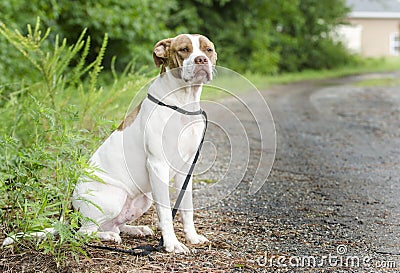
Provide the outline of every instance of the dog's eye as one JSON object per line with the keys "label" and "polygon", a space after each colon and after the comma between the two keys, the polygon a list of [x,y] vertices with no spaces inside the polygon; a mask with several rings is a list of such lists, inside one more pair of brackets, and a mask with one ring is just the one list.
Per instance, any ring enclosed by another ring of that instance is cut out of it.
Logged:
{"label": "dog's eye", "polygon": [[178,51],[185,52],[189,52],[189,50],[186,46],[185,48],[182,48]]}
{"label": "dog's eye", "polygon": [[213,49],[211,48],[207,48],[207,52],[213,52]]}

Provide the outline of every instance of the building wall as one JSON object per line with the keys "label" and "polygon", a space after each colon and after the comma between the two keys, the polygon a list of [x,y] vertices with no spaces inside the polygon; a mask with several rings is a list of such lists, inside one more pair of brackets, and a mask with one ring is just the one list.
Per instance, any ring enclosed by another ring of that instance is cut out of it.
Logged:
{"label": "building wall", "polygon": [[398,36],[400,32],[400,19],[378,19],[374,18],[362,19],[348,19],[353,26],[361,28],[361,48],[360,52],[363,56],[372,57],[377,57],[398,55],[400,53],[391,51],[391,45],[393,48],[393,41],[395,32]]}
{"label": "building wall", "polygon": [[342,42],[351,53],[360,54],[362,54],[362,43],[361,45],[362,39],[361,40],[362,30],[362,26],[360,25],[339,25],[335,30],[332,34],[333,34],[332,37],[337,41],[338,41]]}

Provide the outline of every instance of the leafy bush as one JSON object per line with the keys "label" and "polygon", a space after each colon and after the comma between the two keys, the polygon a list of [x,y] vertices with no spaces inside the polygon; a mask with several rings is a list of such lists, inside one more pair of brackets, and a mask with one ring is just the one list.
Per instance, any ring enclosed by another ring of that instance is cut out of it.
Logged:
{"label": "leafy bush", "polygon": [[[170,28],[174,29],[181,25],[189,26],[193,31],[202,33],[212,38],[216,45],[219,56],[219,64],[242,72],[246,71],[269,74],[279,72],[329,68],[342,65],[351,61],[352,57],[345,51],[341,45],[333,42],[330,37],[330,33],[341,21],[349,10],[346,6],[345,0],[323,1],[315,0],[265,0],[261,1],[251,0],[239,0],[235,1],[223,0],[183,0],[172,9],[178,15],[173,17],[166,23]],[[327,51],[336,53],[326,55]],[[326,62],[321,62],[321,55]]]}
{"label": "leafy bush", "polygon": [[279,70],[279,65],[281,62],[281,57],[280,53],[278,49],[272,49],[271,46],[272,38],[266,35],[262,35],[264,30],[260,28],[256,33],[259,38],[253,40],[249,66],[246,71],[255,72],[261,74],[276,74]]}
{"label": "leafy bush", "polygon": [[49,31],[42,32],[38,21],[34,29],[28,26],[27,36],[12,31],[4,25],[0,25],[0,34],[18,49],[24,57],[23,66],[28,68],[37,78],[21,83],[11,92],[5,95],[0,110],[0,174],[0,216],[2,224],[2,231],[9,235],[40,230],[52,226],[61,234],[56,238],[50,238],[38,244],[27,244],[26,246],[42,249],[53,254],[60,262],[69,248],[79,252],[83,238],[76,237],[75,230],[81,215],[71,209],[70,195],[79,178],[87,172],[88,167],[87,162],[90,154],[103,138],[110,133],[110,128],[114,128],[118,125],[112,120],[122,117],[128,105],[115,112],[121,102],[130,100],[134,93],[145,81],[146,77],[135,75],[125,75],[124,80],[119,80],[109,87],[103,88],[97,85],[107,41],[106,36],[95,60],[87,65],[86,60],[90,46],[90,38],[85,38],[85,31],[72,46],[55,36],[53,41]]}
{"label": "leafy bush", "polygon": [[345,0],[324,1],[314,0],[291,0],[287,1],[269,1],[265,3],[264,9],[271,11],[269,17],[273,28],[271,47],[280,52],[280,57],[279,65],[280,71],[292,72],[313,69],[322,69],[331,68],[344,65],[352,61],[353,57],[347,52],[341,44],[334,42],[331,38],[331,34],[337,25],[341,24],[346,15],[349,10],[346,6]]}
{"label": "leafy bush", "polygon": [[[0,20],[21,30],[28,23],[33,23],[36,16],[40,16],[45,26],[50,28],[62,38],[66,38],[70,41],[75,41],[84,28],[92,38],[92,50],[87,57],[88,62],[94,61],[100,49],[104,33],[109,33],[108,50],[103,58],[106,69],[110,69],[112,57],[117,55],[116,69],[121,70],[132,61],[139,67],[152,67],[151,50],[158,40],[181,33],[200,33],[210,37],[215,42],[219,56],[219,64],[243,72],[273,73],[280,72],[327,68],[326,64],[333,66],[346,64],[351,58],[341,45],[333,42],[329,36],[333,28],[339,24],[349,11],[344,0],[321,1],[317,0],[264,0],[260,1],[252,0],[173,0],[169,1],[157,0],[152,1],[84,0],[67,1],[41,0],[10,0],[0,2]],[[0,60],[5,61],[7,67],[10,63],[8,46],[3,50],[3,43],[0,43]],[[325,55],[325,45],[329,51],[336,53]],[[19,63],[10,66],[18,71]],[[326,62],[321,63],[320,56],[324,56]],[[5,70],[0,66],[0,75]],[[13,61],[15,56],[12,51]]]}
{"label": "leafy bush", "polygon": [[87,29],[87,34],[92,37],[92,50],[88,55],[88,61],[93,61],[99,52],[105,32],[109,36],[108,50],[104,57],[104,64],[109,70],[113,56],[118,56],[117,66],[121,70],[134,59],[140,66],[152,64],[152,54],[142,54],[146,52],[151,53],[153,45],[159,40],[173,34],[165,27],[164,23],[170,15],[169,11],[174,2],[159,0],[148,1],[134,0],[127,1],[111,0],[77,0],[73,1],[35,0],[12,0],[0,2],[0,20],[21,30],[28,23],[33,24],[38,15],[44,26],[50,28],[61,38],[65,38],[69,41],[76,41],[83,29]]}

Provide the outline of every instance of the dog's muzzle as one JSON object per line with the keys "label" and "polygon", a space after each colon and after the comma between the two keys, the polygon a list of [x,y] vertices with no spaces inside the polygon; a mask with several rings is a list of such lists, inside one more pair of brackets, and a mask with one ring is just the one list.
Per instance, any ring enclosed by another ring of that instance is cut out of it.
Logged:
{"label": "dog's muzzle", "polygon": [[206,83],[212,80],[212,67],[209,62],[209,59],[205,56],[198,56],[194,59],[193,63],[195,64],[190,64],[183,68],[183,73],[182,77],[186,82],[197,83]]}

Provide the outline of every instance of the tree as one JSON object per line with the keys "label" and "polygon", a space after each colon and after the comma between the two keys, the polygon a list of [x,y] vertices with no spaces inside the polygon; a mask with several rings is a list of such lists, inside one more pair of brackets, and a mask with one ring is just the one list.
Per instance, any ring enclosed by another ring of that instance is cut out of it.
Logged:
{"label": "tree", "polygon": [[[345,4],[345,0],[322,1],[318,0],[234,0],[155,0],[151,1],[133,0],[77,0],[73,1],[35,0],[12,0],[0,2],[0,20],[14,25],[20,29],[25,29],[26,23],[34,23],[36,16],[40,16],[44,25],[52,28],[52,33],[58,33],[62,38],[66,37],[70,43],[74,42],[82,30],[87,28],[87,32],[91,37],[93,51],[88,57],[88,61],[94,60],[105,33],[108,33],[109,43],[105,58],[105,67],[109,67],[113,55],[118,57],[119,69],[134,60],[139,67],[152,66],[151,52],[155,43],[161,39],[174,36],[179,33],[201,33],[212,39],[216,45],[219,56],[219,64],[242,72],[247,71],[262,73],[274,73],[284,71],[297,71],[305,69],[313,69],[330,68],[351,62],[351,56],[345,51],[344,47],[330,38],[331,31],[339,24],[349,11]],[[5,58],[2,50],[0,58]]]}
{"label": "tree", "polygon": [[83,30],[87,28],[87,33],[91,38],[92,46],[95,50],[88,55],[88,62],[93,61],[101,46],[105,33],[109,34],[109,42],[104,64],[109,67],[112,57],[117,55],[121,69],[128,63],[133,60],[143,65],[151,63],[152,57],[151,53],[153,45],[158,40],[172,35],[173,31],[166,28],[164,23],[170,15],[170,10],[175,1],[154,0],[150,1],[132,0],[127,1],[111,0],[77,0],[73,1],[65,0],[58,1],[50,0],[12,0],[0,2],[0,20],[24,32],[27,24],[35,24],[36,18],[40,16],[43,28],[50,27],[53,35],[58,35],[62,38],[66,38],[71,45],[76,41]]}
{"label": "tree", "polygon": [[341,45],[334,42],[330,37],[331,31],[339,24],[349,11],[345,4],[345,0],[320,1],[316,0],[264,0],[260,1],[250,0],[210,0],[206,1],[194,0],[183,0],[171,10],[176,14],[166,22],[168,27],[175,28],[181,24],[185,25],[193,31],[203,33],[209,36],[216,43],[219,56],[220,64],[242,71],[249,71],[264,73],[273,73],[279,71],[295,71],[307,69],[331,68],[348,62],[351,58]]}

